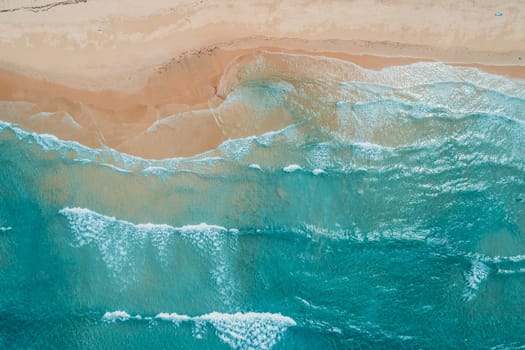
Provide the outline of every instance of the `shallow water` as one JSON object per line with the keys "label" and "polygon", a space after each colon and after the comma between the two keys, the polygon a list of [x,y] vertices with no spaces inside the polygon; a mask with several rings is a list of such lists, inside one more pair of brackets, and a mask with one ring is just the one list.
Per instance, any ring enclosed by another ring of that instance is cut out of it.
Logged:
{"label": "shallow water", "polygon": [[[293,55],[285,59],[269,55],[241,68],[224,104],[215,111],[227,121],[228,108],[245,105],[245,120],[236,127],[255,131],[256,136],[232,139],[216,149],[191,158],[147,160],[104,149],[92,149],[45,134],[37,134],[10,123],[0,123],[0,348],[215,348],[253,349],[356,348],[517,348],[525,345],[525,110],[525,83],[472,70],[428,62],[374,72],[326,61],[327,75],[298,66]],[[258,126],[278,126],[274,131],[257,133]],[[287,118],[275,119],[276,110]]]}

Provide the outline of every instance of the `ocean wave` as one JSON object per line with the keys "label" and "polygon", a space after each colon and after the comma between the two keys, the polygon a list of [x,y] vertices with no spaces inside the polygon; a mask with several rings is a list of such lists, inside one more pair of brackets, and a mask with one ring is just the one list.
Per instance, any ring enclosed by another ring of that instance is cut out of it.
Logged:
{"label": "ocean wave", "polygon": [[483,262],[496,263],[512,262],[514,263],[525,262],[525,254],[521,254],[504,256],[498,256],[500,255],[494,256],[489,256],[484,254],[478,253],[473,253],[468,255],[472,257]]}
{"label": "ocean wave", "polygon": [[505,344],[501,344],[491,347],[490,350],[521,350],[525,349],[525,345],[521,342],[513,342],[515,343]]}
{"label": "ocean wave", "polygon": [[316,176],[321,175],[327,174],[327,173],[324,169],[316,168],[312,170],[312,174]]}
{"label": "ocean wave", "polygon": [[320,142],[312,146],[306,153],[306,159],[309,165],[315,168],[321,168],[334,167],[335,163],[332,157],[334,150],[333,144],[326,142]]}
{"label": "ocean wave", "polygon": [[370,119],[369,122],[376,123],[383,123],[395,116],[401,116],[407,119],[416,121],[434,118],[440,120],[458,120],[466,118],[473,115],[490,117],[497,120],[507,120],[522,124],[525,123],[525,118],[522,112],[525,103],[525,99],[517,99],[513,102],[505,101],[501,101],[498,103],[491,99],[484,102],[477,101],[473,98],[463,97],[465,100],[456,102],[458,106],[452,105],[448,97],[439,103],[435,100],[436,96],[431,94],[429,100],[425,101],[420,97],[414,97],[414,100],[400,99],[402,98],[391,96],[384,96],[369,100],[364,100],[345,102],[341,101],[337,102],[337,111],[339,114],[352,112],[359,115],[363,114],[375,116],[382,115],[383,118],[374,119]]}
{"label": "ocean wave", "polygon": [[511,269],[498,269],[496,272],[499,274],[518,274],[525,273],[525,268],[520,268],[518,269],[513,270]]}
{"label": "ocean wave", "polygon": [[[520,89],[515,90],[519,96],[508,94],[503,91],[479,86],[467,81],[436,81],[428,84],[421,84],[406,88],[401,88],[391,85],[387,86],[381,85],[378,93],[378,85],[372,82],[358,83],[361,100],[366,103],[377,104],[377,101],[390,101],[393,105],[397,105],[403,109],[410,109],[419,114],[426,114],[430,112],[441,114],[466,113],[473,110],[484,111],[490,106],[494,106],[498,109],[490,108],[490,112],[496,110],[506,115],[519,117],[519,106],[525,104],[525,97]],[[353,93],[357,88],[352,84],[351,89]],[[387,107],[391,104],[385,103]],[[518,88],[519,84],[514,86]]]}
{"label": "ocean wave", "polygon": [[269,131],[262,134],[256,137],[255,141],[259,146],[264,147],[269,147],[273,145],[274,140],[278,140],[283,139],[289,142],[293,142],[296,141],[296,136],[298,132],[297,129],[297,125],[291,124],[282,129],[274,131]]}
{"label": "ocean wave", "polygon": [[174,172],[173,170],[170,170],[164,167],[158,166],[149,166],[141,171],[143,172],[141,173],[148,174],[153,174],[159,176],[167,175],[171,175],[175,173]]}
{"label": "ocean wave", "polygon": [[172,233],[177,233],[183,236],[200,233],[206,234],[211,232],[228,233],[233,234],[238,233],[238,229],[228,229],[222,226],[203,223],[192,225],[185,225],[178,227],[171,226],[166,224],[156,224],[150,223],[136,224],[123,220],[101,214],[86,208],[73,208],[67,207],[60,210],[59,213],[65,216],[68,220],[72,228],[86,238],[86,240],[81,240],[82,245],[90,243],[90,240],[95,238],[95,232],[98,236],[100,231],[104,231],[105,227],[113,225],[137,229],[137,235],[141,237],[148,235],[155,235],[159,234],[168,235]]}
{"label": "ocean wave", "polygon": [[303,169],[302,168],[300,165],[296,164],[291,164],[289,165],[284,167],[283,170],[284,172],[289,173],[295,172]]}
{"label": "ocean wave", "polygon": [[464,300],[469,301],[473,300],[476,296],[482,282],[484,282],[488,277],[490,273],[490,268],[485,264],[478,260],[472,262],[470,270],[464,274],[465,280],[465,286],[464,290],[463,295]]}
{"label": "ocean wave", "polygon": [[133,316],[124,311],[118,310],[117,311],[107,312],[105,312],[102,318],[103,321],[107,323],[114,323],[118,321],[127,321],[131,319],[140,320],[142,320],[142,316],[138,315]]}
{"label": "ocean wave", "polygon": [[416,226],[405,226],[394,228],[389,228],[369,230],[363,230],[355,225],[351,227],[342,227],[339,225],[330,228],[311,224],[304,224],[290,228],[289,231],[313,239],[323,238],[333,240],[349,240],[359,242],[376,242],[385,240],[412,241],[424,241],[432,234],[432,230]]}
{"label": "ocean wave", "polygon": [[[258,53],[239,57],[228,66],[219,83],[218,90],[219,95],[226,96],[236,87],[243,82],[256,79],[262,76],[277,76],[286,80],[303,79],[314,81],[330,81],[344,83],[370,83],[392,87],[400,89],[405,89],[439,83],[470,84],[480,89],[495,90],[510,96],[525,97],[522,80],[512,79],[483,72],[475,68],[465,67],[457,67],[438,62],[419,62],[402,66],[391,66],[378,70],[370,70],[359,66],[355,63],[334,58],[292,53],[262,51]],[[376,93],[383,93],[383,91],[376,89]]]}
{"label": "ocean wave", "polygon": [[245,157],[250,151],[252,145],[256,139],[255,135],[250,137],[225,141],[218,146],[218,150],[225,154],[228,158],[238,161]]}
{"label": "ocean wave", "polygon": [[[128,312],[117,310],[119,311],[107,312],[102,317],[103,322],[110,323],[120,322],[132,320],[162,321],[171,322],[176,325],[186,322],[194,324],[205,323],[210,325],[214,328],[219,339],[234,349],[271,349],[282,337],[287,329],[297,325],[295,321],[291,318],[278,313],[262,313],[252,312],[242,313],[238,312],[233,314],[214,312],[198,316],[191,316],[172,313],[161,312],[154,316],[145,317],[138,315],[131,316]],[[198,340],[201,337],[197,328],[195,335]]]}
{"label": "ocean wave", "polygon": [[169,225],[148,223],[136,224],[101,214],[85,208],[73,208],[65,207],[58,212],[65,216],[74,235],[74,246],[78,248],[89,245],[96,247],[109,271],[122,282],[128,283],[134,278],[136,257],[141,255],[143,247],[148,243],[156,247],[160,258],[167,257],[169,245],[176,245],[176,239],[180,238],[188,242],[204,257],[212,260],[212,269],[211,273],[216,282],[218,291],[222,294],[231,298],[235,288],[235,281],[232,277],[227,262],[226,251],[236,245],[236,235],[240,232],[236,229],[229,229],[216,225],[210,225],[205,223],[175,227]]}
{"label": "ocean wave", "polygon": [[143,172],[155,174],[161,169],[166,169],[170,171],[197,170],[202,170],[211,168],[224,159],[211,152],[207,152],[191,157],[180,157],[157,160],[146,159],[120,152],[110,148],[90,148],[75,141],[62,140],[51,134],[43,134],[27,131],[14,124],[8,122],[0,121],[0,132],[7,130],[11,131],[18,140],[26,142],[30,144],[34,143],[40,146],[43,151],[50,151],[57,152],[60,157],[67,161],[85,164],[90,164],[109,167],[119,172],[127,173],[132,172]]}
{"label": "ocean wave", "polygon": [[[514,255],[500,255],[490,256],[476,252],[476,253],[468,252],[470,253],[456,253],[462,255],[472,260],[473,262],[472,268],[470,272],[465,274],[467,285],[470,289],[471,293],[475,291],[481,282],[486,279],[491,272],[501,275],[512,275],[525,273],[525,267],[522,266],[525,261],[525,255],[520,254]],[[467,294],[471,295],[467,292],[466,288]]]}
{"label": "ocean wave", "polygon": [[[309,170],[320,169],[338,172],[347,169],[372,169],[383,164],[388,158],[403,156],[411,152],[423,152],[435,154],[455,141],[455,147],[464,147],[465,156],[471,156],[473,162],[489,161],[513,165],[525,170],[525,163],[522,156],[525,145],[525,131],[522,111],[525,105],[525,99],[485,91],[473,86],[483,103],[467,98],[471,105],[467,106],[461,101],[449,102],[461,93],[460,82],[441,82],[442,86],[422,89],[421,85],[413,85],[408,91],[392,85],[388,88],[360,82],[358,88],[373,91],[372,96],[362,96],[354,92],[339,92],[348,99],[318,96],[304,99],[298,88],[285,90],[291,95],[284,103],[288,109],[300,109],[288,125],[278,130],[265,131],[258,135],[225,140],[214,149],[191,157],[179,157],[160,160],[146,159],[122,153],[110,148],[93,149],[74,141],[59,140],[56,136],[26,131],[12,123],[0,122],[0,131],[9,130],[15,134],[16,138],[28,143],[36,143],[45,151],[54,151],[65,161],[107,167],[122,173],[137,172],[146,175],[171,176],[179,172],[213,173],[219,171],[229,171],[237,165],[259,164],[267,168],[295,164]],[[442,90],[459,89],[450,96],[441,96]],[[505,156],[495,158],[494,151],[501,155],[501,149],[505,149]],[[238,97],[242,95],[243,86],[239,86]]]}
{"label": "ocean wave", "polygon": [[0,227],[0,232],[4,232],[12,230],[12,227]]}
{"label": "ocean wave", "polygon": [[263,147],[270,147],[275,138],[283,137],[293,143],[294,126],[291,125],[281,130],[267,132],[259,136],[228,140],[218,146],[217,150],[210,151],[190,157],[178,157],[159,160],[146,159],[124,153],[108,148],[100,149],[90,148],[75,141],[62,140],[53,135],[47,134],[40,134],[24,130],[15,124],[0,121],[0,133],[7,130],[12,132],[18,140],[39,145],[44,152],[54,151],[58,153],[59,157],[68,162],[107,167],[121,173],[129,173],[136,172],[161,176],[172,175],[176,172],[194,171],[198,173],[209,171],[225,160],[237,162],[242,159],[254,144]]}

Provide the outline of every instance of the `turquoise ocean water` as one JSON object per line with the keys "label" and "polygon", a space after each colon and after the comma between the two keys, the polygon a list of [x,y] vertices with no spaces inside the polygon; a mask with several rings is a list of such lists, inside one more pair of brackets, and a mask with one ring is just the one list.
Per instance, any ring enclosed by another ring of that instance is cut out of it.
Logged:
{"label": "turquoise ocean water", "polygon": [[219,114],[241,100],[254,123],[262,123],[277,108],[288,115],[280,129],[222,143],[216,150],[190,158],[147,160],[105,149],[93,149],[49,135],[37,134],[11,123],[0,122],[0,348],[17,349],[254,349],[449,348],[510,349],[525,347],[525,83],[464,68],[455,68],[439,63],[422,63],[375,72],[349,67],[360,79],[345,79],[346,72],[304,77],[257,73],[258,61],[215,111]]}

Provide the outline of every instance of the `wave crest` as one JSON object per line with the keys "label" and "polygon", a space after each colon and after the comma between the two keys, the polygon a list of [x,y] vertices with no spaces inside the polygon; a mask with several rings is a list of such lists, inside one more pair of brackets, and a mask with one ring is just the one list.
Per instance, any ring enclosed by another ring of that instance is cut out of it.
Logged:
{"label": "wave crest", "polygon": [[[194,324],[205,323],[213,326],[219,339],[234,349],[262,349],[260,350],[270,349],[281,339],[287,329],[290,327],[296,326],[296,322],[291,318],[278,313],[262,313],[252,312],[242,313],[238,312],[233,314],[214,312],[198,316],[192,317],[175,313],[170,313],[162,312],[153,317],[144,317],[140,315],[133,316],[124,311],[120,311],[107,312],[103,315],[102,320],[108,323],[114,323],[118,321],[139,320],[146,320],[151,321],[155,320],[171,322],[178,325],[184,322],[189,322]],[[200,338],[199,330],[197,330],[196,337]]]}

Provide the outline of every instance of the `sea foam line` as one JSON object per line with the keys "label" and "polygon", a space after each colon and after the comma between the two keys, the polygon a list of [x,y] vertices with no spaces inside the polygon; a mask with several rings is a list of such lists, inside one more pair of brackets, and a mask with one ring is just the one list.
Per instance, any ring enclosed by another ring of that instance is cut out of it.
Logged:
{"label": "sea foam line", "polygon": [[150,244],[158,249],[159,260],[164,262],[171,248],[182,240],[191,244],[195,251],[211,264],[210,274],[216,285],[216,290],[221,294],[220,298],[229,302],[237,289],[236,280],[232,274],[229,259],[236,248],[238,229],[228,229],[222,226],[203,223],[176,227],[165,224],[142,223],[136,224],[110,216],[103,215],[86,208],[75,208],[65,207],[58,212],[68,220],[70,229],[74,236],[74,247],[80,247],[89,245],[97,249],[110,273],[121,282],[122,287],[134,279],[136,271],[136,261],[146,243]]}
{"label": "sea foam line", "polygon": [[[260,135],[227,140],[222,143],[214,150],[207,151],[190,157],[174,157],[157,160],[144,158],[117,151],[112,148],[90,148],[76,141],[66,140],[61,139],[51,134],[33,132],[22,129],[19,125],[0,120],[0,132],[7,129],[14,133],[18,140],[37,144],[45,151],[56,151],[64,159],[83,164],[95,164],[108,167],[121,173],[140,172],[145,174],[164,175],[171,175],[175,170],[180,171],[196,169],[203,170],[225,160],[238,161],[248,153],[253,143],[266,147],[271,146],[273,138],[278,136],[293,133],[296,126],[292,124],[280,130],[267,132]],[[74,151],[74,155],[69,154]]]}
{"label": "sea foam line", "polygon": [[[215,156],[213,151],[209,151],[189,157],[175,157],[158,160],[144,158],[120,152],[112,148],[90,148],[76,141],[66,140],[61,139],[51,134],[33,132],[22,129],[19,125],[4,121],[0,121],[0,133],[6,129],[12,131],[18,140],[37,144],[45,151],[55,151],[64,159],[83,164],[96,164],[112,168],[114,170],[125,173],[132,172],[143,172],[156,174],[160,169],[175,170],[182,170],[181,166],[188,165],[199,167],[203,163],[206,165],[212,165],[223,160],[223,158]],[[73,157],[68,153],[74,152]]]}
{"label": "sea foam line", "polygon": [[505,256],[488,256],[483,254],[477,253],[466,254],[468,256],[481,261],[486,262],[494,263],[513,262],[515,263],[525,261],[525,254],[521,254]]}
{"label": "sea foam line", "polygon": [[114,217],[101,214],[86,208],[74,207],[65,207],[58,212],[70,220],[74,220],[76,218],[81,218],[88,221],[85,222],[89,228],[89,224],[93,224],[93,220],[98,219],[111,223],[134,226],[141,229],[150,230],[160,229],[161,230],[165,230],[182,233],[188,232],[212,230],[235,233],[239,231],[235,229],[228,229],[222,226],[216,225],[212,225],[205,223],[185,225],[178,227],[171,226],[166,224],[162,224],[144,223],[134,224],[125,220],[118,219]]}
{"label": "sea foam line", "polygon": [[[439,62],[419,62],[403,66],[393,66],[384,68],[378,71],[367,69],[354,63],[335,58],[315,56],[303,54],[262,51],[246,64],[242,64],[237,60],[232,61],[227,67],[218,85],[218,90],[227,95],[238,83],[233,85],[225,77],[235,76],[241,72],[249,72],[243,80],[251,79],[251,73],[256,75],[262,73],[289,76],[303,76],[308,79],[314,80],[319,79],[344,83],[369,83],[401,89],[444,82],[458,83],[469,83],[479,88],[499,91],[512,96],[525,97],[522,90],[523,80],[515,78],[511,79],[501,76],[484,72],[476,68],[470,67],[455,67]],[[323,63],[324,70],[312,69],[312,67],[318,67],[319,62]],[[282,64],[287,68],[286,73],[282,72]]]}
{"label": "sea foam line", "polygon": [[0,232],[4,232],[12,230],[12,227],[0,227]]}
{"label": "sea foam line", "polygon": [[271,349],[282,337],[287,329],[297,325],[295,321],[291,318],[278,313],[238,312],[233,314],[214,312],[198,316],[190,316],[182,314],[162,312],[154,316],[131,315],[125,311],[117,310],[118,311],[106,312],[102,317],[102,321],[109,324],[119,322],[134,320],[140,321],[144,320],[149,322],[158,321],[172,322],[174,325],[178,326],[183,323],[192,323],[195,331],[194,334],[197,339],[202,338],[202,327],[195,327],[203,323],[213,326],[219,339],[234,349],[240,349],[244,350],[253,349]]}
{"label": "sea foam line", "polygon": [[525,268],[520,268],[515,270],[507,269],[498,269],[496,272],[499,274],[516,274],[525,273]]}

